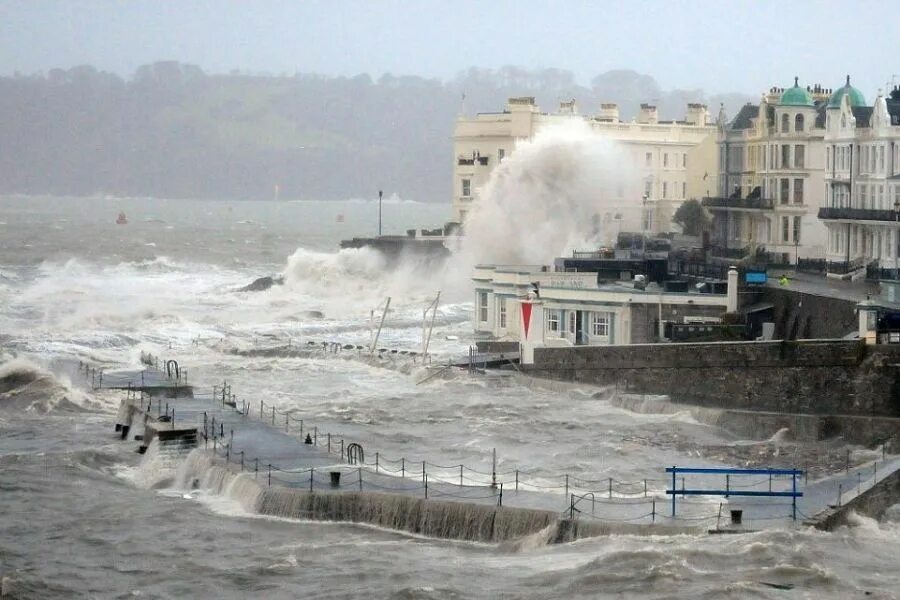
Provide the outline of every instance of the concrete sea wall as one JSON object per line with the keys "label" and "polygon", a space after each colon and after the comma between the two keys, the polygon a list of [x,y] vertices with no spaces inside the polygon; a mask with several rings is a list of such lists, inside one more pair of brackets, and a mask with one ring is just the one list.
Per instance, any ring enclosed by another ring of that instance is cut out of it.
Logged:
{"label": "concrete sea wall", "polygon": [[832,530],[837,527],[848,524],[848,516],[853,512],[877,519],[881,517],[888,508],[900,501],[900,471],[895,471],[884,479],[876,484],[870,489],[839,507],[832,507],[820,513],[804,523],[823,530]]}
{"label": "concrete sea wall", "polygon": [[535,349],[535,364],[525,367],[532,375],[604,385],[615,385],[640,393],[669,395],[674,401],[717,408],[796,413],[900,417],[900,347],[866,346],[855,341],[829,340],[801,340],[765,342],[728,342],[704,344],[655,344]]}

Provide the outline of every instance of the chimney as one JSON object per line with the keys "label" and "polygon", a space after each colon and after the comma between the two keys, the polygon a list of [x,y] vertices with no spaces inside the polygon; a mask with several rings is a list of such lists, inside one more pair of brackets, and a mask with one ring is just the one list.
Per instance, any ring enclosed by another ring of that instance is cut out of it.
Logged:
{"label": "chimney", "polygon": [[707,125],[708,118],[707,105],[700,103],[689,103],[687,106],[687,111],[685,120],[688,124],[702,127]]}
{"label": "chimney", "polygon": [[641,103],[640,108],[640,112],[637,121],[643,124],[654,124],[658,123],[658,118],[657,107],[653,105]]}
{"label": "chimney", "polygon": [[534,97],[509,97],[507,105],[507,112],[535,112],[536,110]]}
{"label": "chimney", "polygon": [[617,103],[601,103],[600,107],[600,111],[597,119],[604,122],[619,123],[619,111]]}
{"label": "chimney", "polygon": [[567,101],[559,101],[559,108],[558,112],[562,115],[573,115],[577,114],[576,100],[574,98]]}

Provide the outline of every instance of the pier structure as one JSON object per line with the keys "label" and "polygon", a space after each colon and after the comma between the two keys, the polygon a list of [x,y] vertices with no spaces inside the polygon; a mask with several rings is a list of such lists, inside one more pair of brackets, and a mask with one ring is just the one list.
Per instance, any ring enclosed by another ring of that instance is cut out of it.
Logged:
{"label": "pier structure", "polygon": [[[284,409],[262,399],[238,398],[226,381],[208,391],[191,390],[165,397],[179,376],[164,372],[151,376],[144,372],[120,371],[105,375],[126,390],[117,423],[122,439],[138,439],[151,461],[161,454],[184,462],[185,487],[213,488],[222,493],[239,488],[248,511],[275,516],[369,523],[432,536],[495,542],[541,533],[550,543],[609,533],[661,534],[712,531],[749,531],[814,522],[821,513],[852,503],[900,470],[900,457],[885,454],[878,460],[851,468],[842,473],[811,482],[805,472],[795,469],[735,473],[731,468],[715,474],[728,494],[715,487],[704,495],[692,471],[701,471],[708,486],[709,468],[676,467],[677,475],[660,468],[660,478],[625,481],[599,475],[588,479],[564,473],[538,473],[522,469],[499,468],[495,456],[489,471],[460,464],[439,464],[410,457],[389,457],[333,431],[326,431],[297,411]],[[677,497],[678,512],[668,510],[669,503]]]}

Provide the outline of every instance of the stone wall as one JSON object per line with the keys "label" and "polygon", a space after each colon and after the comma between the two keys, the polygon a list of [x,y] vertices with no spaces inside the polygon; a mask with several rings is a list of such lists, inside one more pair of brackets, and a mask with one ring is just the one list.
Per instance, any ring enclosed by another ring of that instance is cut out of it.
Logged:
{"label": "stone wall", "polygon": [[900,347],[864,345],[856,341],[728,342],[702,344],[643,344],[616,346],[535,349],[533,365],[524,366],[532,375],[571,381],[620,386],[635,393],[666,394],[674,401],[714,408],[812,414],[900,417]]}
{"label": "stone wall", "polygon": [[847,333],[858,331],[858,324],[855,301],[803,293],[786,288],[776,288],[768,287],[755,294],[754,302],[765,302],[773,304],[775,328],[775,339],[843,338]]}
{"label": "stone wall", "polygon": [[[631,340],[633,344],[658,342],[658,324],[660,313],[660,306],[652,304],[642,304],[631,306]],[[663,321],[683,322],[684,316],[697,316],[721,318],[725,309],[719,307],[684,305],[680,306],[662,305],[661,310]]]}

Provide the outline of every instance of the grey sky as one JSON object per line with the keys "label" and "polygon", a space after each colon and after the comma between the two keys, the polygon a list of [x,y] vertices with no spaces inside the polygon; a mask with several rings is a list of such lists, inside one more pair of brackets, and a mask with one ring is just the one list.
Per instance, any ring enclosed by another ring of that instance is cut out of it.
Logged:
{"label": "grey sky", "polygon": [[789,85],[796,73],[803,83],[838,87],[847,72],[869,100],[900,68],[896,61],[900,44],[890,3],[863,1],[632,1],[612,2],[508,0],[399,1],[395,0],[256,1],[42,0],[0,0],[0,74],[29,73],[86,63],[129,76],[140,64],[169,59],[196,64],[208,72],[226,72],[235,69],[273,73],[315,72],[332,75],[354,75],[365,71],[376,77],[386,72],[448,78],[470,66],[493,68],[512,64],[528,68],[555,67],[572,71],[580,83],[587,84],[592,76],[611,69],[629,68],[651,75],[666,89],[702,87],[709,92],[739,91],[756,94],[772,85]]}

